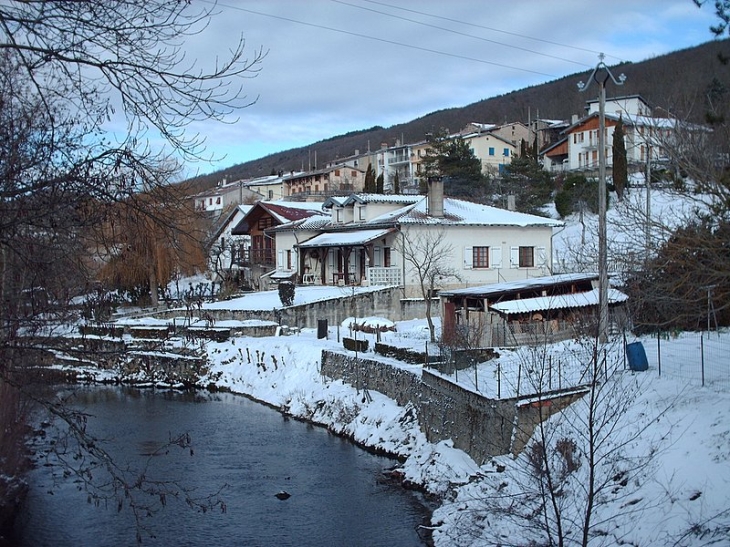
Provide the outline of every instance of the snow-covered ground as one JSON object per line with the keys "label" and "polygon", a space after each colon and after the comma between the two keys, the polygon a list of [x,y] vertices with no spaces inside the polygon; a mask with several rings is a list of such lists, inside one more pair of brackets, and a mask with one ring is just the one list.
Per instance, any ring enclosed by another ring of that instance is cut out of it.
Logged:
{"label": "snow-covered ground", "polygon": [[[640,341],[645,346],[650,369],[642,373],[623,369],[621,343],[608,345],[618,370],[609,381],[613,396],[605,402],[621,410],[612,416],[613,424],[600,449],[606,459],[597,465],[598,476],[619,475],[599,497],[593,517],[601,534],[593,538],[590,545],[613,545],[625,542],[635,545],[730,545],[730,378],[730,352],[715,351],[711,360],[715,371],[728,371],[702,386],[699,375],[687,373],[687,355],[698,355],[698,335],[688,334],[662,341],[660,377],[655,338],[632,338],[629,342]],[[421,485],[444,500],[433,516],[435,545],[454,546],[546,544],[538,517],[525,520],[525,515],[536,515],[535,483],[526,471],[530,469],[529,450],[517,457],[501,456],[480,466],[448,441],[430,445],[418,426],[414,408],[397,406],[393,400],[371,390],[368,397],[348,385],[323,377],[318,370],[322,349],[344,351],[338,336],[348,335],[352,318],[329,328],[328,339],[317,339],[315,329],[304,329],[295,335],[263,338],[236,338],[224,343],[207,342],[206,350],[212,366],[203,381],[262,401],[313,422],[319,423],[362,444],[405,457],[402,470],[406,479]],[[574,363],[585,363],[579,343],[565,342],[540,350],[501,349],[499,358],[451,376],[451,380],[491,397],[496,396],[498,367],[502,372],[502,397],[515,395],[517,367],[562,357]],[[565,529],[574,527],[582,509],[588,470],[581,433],[588,409],[584,401],[550,419],[547,428],[559,438],[572,438],[576,441],[575,458],[583,461],[566,481],[562,511]],[[395,331],[381,333],[383,341],[423,349],[429,340],[425,320],[414,320],[395,324]],[[258,293],[258,305],[270,310],[278,301],[277,293]],[[730,332],[710,334],[717,347],[730,348]],[[309,296],[306,289],[296,290],[301,301],[321,296],[316,291]],[[391,322],[376,318],[359,318],[357,323],[380,324]],[[524,371],[522,395],[530,386]],[[374,339],[375,335],[359,332],[357,336]],[[249,305],[229,300],[227,306]],[[391,361],[393,366],[414,367]]]}
{"label": "snow-covered ground", "polygon": [[[580,544],[580,522],[584,514],[589,470],[605,485],[595,500],[591,545],[691,546],[730,545],[730,351],[730,331],[699,336],[685,333],[662,341],[659,353],[656,339],[632,337],[628,342],[642,342],[650,368],[642,373],[624,369],[623,341],[608,345],[609,359],[617,368],[601,390],[605,397],[592,407],[585,398],[547,421],[545,432],[550,438],[548,459],[563,464],[555,506],[559,508],[566,544]],[[350,319],[339,326],[330,326],[328,339],[317,339],[315,329],[304,329],[294,336],[259,338],[237,338],[224,343],[207,342],[206,349],[211,366],[203,382],[252,397],[328,427],[359,442],[406,458],[402,468],[405,478],[442,497],[442,504],[433,515],[434,539],[436,546],[549,545],[538,486],[535,480],[535,452],[528,449],[518,456],[502,455],[480,466],[447,441],[430,445],[418,427],[414,408],[397,406],[395,402],[372,390],[366,395],[345,384],[325,378],[318,372],[322,349],[344,351],[337,337],[349,334]],[[499,359],[450,375],[452,381],[490,397],[524,395],[533,387],[567,387],[579,382],[585,369],[584,347],[572,341],[536,350],[501,349]],[[583,229],[576,216],[555,239],[556,257],[567,265],[577,257],[566,250],[582,248],[582,259],[593,254],[590,248],[594,219],[587,219],[586,244],[582,245]],[[424,319],[395,324],[396,331],[380,334],[384,342],[424,349],[429,339]],[[247,309],[272,309],[280,305],[276,291],[272,291],[208,306]],[[588,413],[593,409],[604,420],[595,466],[588,465],[585,433]],[[297,288],[295,304],[325,297],[338,288]],[[664,215],[670,201],[656,195],[652,215]],[[547,377],[536,363],[566,363]],[[609,240],[618,244],[632,241],[613,229]],[[645,202],[645,194],[633,189],[630,199],[638,206]],[[619,207],[609,211],[615,225],[622,224]],[[375,323],[385,320],[371,318],[358,320]],[[634,245],[639,224],[632,229]],[[699,349],[707,351],[703,361]],[[358,337],[375,337],[359,332]]]}

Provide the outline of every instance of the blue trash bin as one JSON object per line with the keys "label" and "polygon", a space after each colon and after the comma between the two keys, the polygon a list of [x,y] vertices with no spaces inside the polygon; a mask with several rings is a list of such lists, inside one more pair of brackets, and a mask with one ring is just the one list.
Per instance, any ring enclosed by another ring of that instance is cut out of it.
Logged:
{"label": "blue trash bin", "polygon": [[644,347],[641,342],[635,342],[627,345],[626,349],[629,367],[633,371],[646,371],[648,368],[648,363]]}

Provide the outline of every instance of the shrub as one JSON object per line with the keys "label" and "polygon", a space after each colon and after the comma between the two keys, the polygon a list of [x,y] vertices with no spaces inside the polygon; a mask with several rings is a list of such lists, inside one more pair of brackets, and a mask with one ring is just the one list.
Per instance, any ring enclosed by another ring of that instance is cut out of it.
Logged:
{"label": "shrub", "polygon": [[279,282],[278,291],[279,297],[281,302],[283,306],[289,306],[293,305],[295,297],[295,284],[289,281],[285,281],[280,283]]}

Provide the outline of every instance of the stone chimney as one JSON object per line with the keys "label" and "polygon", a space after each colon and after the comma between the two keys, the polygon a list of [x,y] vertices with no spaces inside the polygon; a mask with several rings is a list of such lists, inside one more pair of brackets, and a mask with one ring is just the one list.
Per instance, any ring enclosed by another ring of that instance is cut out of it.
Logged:
{"label": "stone chimney", "polygon": [[428,214],[433,217],[444,217],[444,189],[442,177],[431,177],[428,181],[428,194],[427,198]]}

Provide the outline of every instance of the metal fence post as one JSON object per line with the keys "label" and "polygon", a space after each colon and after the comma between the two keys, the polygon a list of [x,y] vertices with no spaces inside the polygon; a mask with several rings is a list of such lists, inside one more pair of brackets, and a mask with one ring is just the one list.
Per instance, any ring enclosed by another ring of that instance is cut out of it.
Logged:
{"label": "metal fence post", "polygon": [[701,373],[702,385],[704,388],[705,384],[705,367],[704,344],[704,338],[703,333],[700,333],[701,351]]}
{"label": "metal fence post", "polygon": [[497,399],[501,399],[501,367],[500,363],[497,363]]}
{"label": "metal fence post", "polygon": [[660,340],[661,334],[658,330],[657,335],[657,346],[658,368],[658,372],[660,378],[661,376],[661,344]]}

